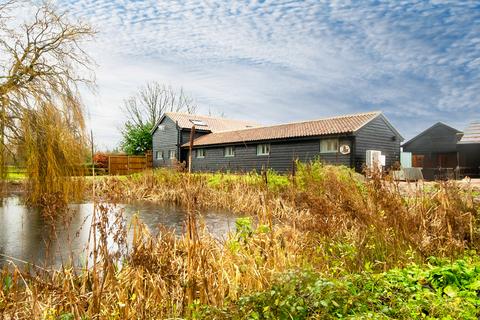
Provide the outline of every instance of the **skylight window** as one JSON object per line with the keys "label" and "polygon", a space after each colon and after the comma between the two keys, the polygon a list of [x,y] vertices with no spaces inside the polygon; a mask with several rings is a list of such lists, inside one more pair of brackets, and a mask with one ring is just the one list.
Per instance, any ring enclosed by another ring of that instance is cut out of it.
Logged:
{"label": "skylight window", "polygon": [[207,124],[203,121],[201,120],[197,120],[193,119],[189,121],[192,122],[194,125],[199,126],[207,126]]}

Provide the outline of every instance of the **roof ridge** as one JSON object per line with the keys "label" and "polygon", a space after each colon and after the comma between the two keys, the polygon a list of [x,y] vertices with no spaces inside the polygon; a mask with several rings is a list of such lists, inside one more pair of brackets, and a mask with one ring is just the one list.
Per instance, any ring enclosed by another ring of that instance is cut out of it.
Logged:
{"label": "roof ridge", "polygon": [[[258,126],[259,127],[246,128],[231,130],[226,130],[214,132],[217,133],[229,132],[242,131],[256,129],[277,127],[281,126],[298,124],[314,122],[320,121],[324,121],[337,119],[341,119],[355,116],[374,115],[379,115],[383,113],[380,111],[370,111],[372,112],[353,113],[344,115],[321,118],[310,120],[303,120],[284,123],[270,125]],[[359,129],[358,127],[357,130]]]}
{"label": "roof ridge", "polygon": [[187,116],[196,116],[218,120],[229,121],[242,122],[255,123],[255,121],[249,120],[242,120],[227,118],[222,117],[218,116],[212,116],[200,114],[191,113],[181,112],[166,112],[163,114],[173,114]]}
{"label": "roof ridge", "polygon": [[442,121],[437,121],[437,122],[423,130],[419,133],[410,139],[406,142],[402,144],[402,148],[403,147],[411,143],[424,135],[430,130],[439,125],[441,125],[445,126],[450,129],[457,132],[458,133],[463,133],[463,131],[457,129],[449,125]]}

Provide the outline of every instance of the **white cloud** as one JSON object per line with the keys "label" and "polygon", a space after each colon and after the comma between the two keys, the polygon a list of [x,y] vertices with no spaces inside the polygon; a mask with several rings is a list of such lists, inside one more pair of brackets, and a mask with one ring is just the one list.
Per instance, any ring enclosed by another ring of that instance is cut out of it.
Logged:
{"label": "white cloud", "polygon": [[335,114],[376,109],[382,109],[407,137],[421,130],[423,126],[444,119],[462,128],[471,117],[479,116],[480,76],[478,69],[480,58],[480,9],[476,2],[438,1],[409,1],[380,3],[337,1],[193,1],[61,0],[58,5],[75,16],[90,20],[100,32],[96,42],[88,49],[100,65],[97,71],[99,96],[86,98],[92,113],[91,126],[95,129],[102,144],[113,145],[119,138],[117,128],[123,120],[118,108],[122,100],[147,81],[154,80],[182,87],[195,96],[205,112],[210,106],[222,110],[231,117],[277,122],[313,118]]}

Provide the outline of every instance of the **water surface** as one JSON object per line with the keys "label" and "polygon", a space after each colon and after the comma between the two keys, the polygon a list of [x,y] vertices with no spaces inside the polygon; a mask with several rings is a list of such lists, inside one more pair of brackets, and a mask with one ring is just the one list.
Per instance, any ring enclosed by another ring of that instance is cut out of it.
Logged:
{"label": "water surface", "polygon": [[[28,208],[21,203],[20,197],[12,196],[3,199],[3,204],[0,208],[0,266],[11,261],[19,265],[23,264],[22,261],[42,265],[46,263],[58,266],[72,258],[75,264],[80,265],[85,264],[87,242],[89,238],[92,215],[94,207],[93,203],[74,204],[70,206],[70,219],[58,218],[53,227],[56,236],[52,237],[52,229],[38,209]],[[174,205],[143,202],[129,204],[123,204],[112,206],[109,216],[113,222],[114,212],[122,213],[124,224],[129,225],[133,216],[137,213],[140,220],[154,233],[160,232],[158,226],[162,225],[174,229],[176,234],[180,235],[185,229],[186,210]],[[223,239],[230,230],[234,231],[236,216],[228,212],[210,210],[200,213],[200,219],[204,222],[207,229],[219,239]]]}

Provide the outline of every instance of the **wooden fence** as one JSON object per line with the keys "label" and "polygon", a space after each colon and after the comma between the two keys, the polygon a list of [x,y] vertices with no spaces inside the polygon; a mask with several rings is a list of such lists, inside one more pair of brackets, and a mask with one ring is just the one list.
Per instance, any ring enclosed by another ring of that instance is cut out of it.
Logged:
{"label": "wooden fence", "polygon": [[152,153],[148,151],[145,155],[137,156],[119,155],[115,155],[109,156],[108,163],[108,171],[109,175],[126,175],[143,171],[149,168],[152,168],[153,162]]}

